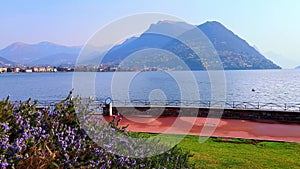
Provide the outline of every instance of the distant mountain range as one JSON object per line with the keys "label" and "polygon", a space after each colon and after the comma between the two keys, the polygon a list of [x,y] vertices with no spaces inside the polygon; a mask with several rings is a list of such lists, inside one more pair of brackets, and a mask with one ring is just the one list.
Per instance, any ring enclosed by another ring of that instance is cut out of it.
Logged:
{"label": "distant mountain range", "polygon": [[73,64],[74,66],[77,57],[81,48],[81,46],[77,46],[73,47],[64,46],[48,42],[43,42],[36,44],[29,44],[18,42],[16,42],[1,50],[0,51],[0,56],[4,58],[8,61],[21,64],[36,65],[51,65],[68,64]]}
{"label": "distant mountain range", "polygon": [[0,65],[10,64],[14,64],[14,62],[8,60],[2,57],[0,57]]}
{"label": "distant mountain range", "polygon": [[[162,51],[168,51],[178,56],[193,70],[201,70],[206,69],[208,65],[198,58],[192,50],[175,39],[162,35],[150,33],[154,31],[171,32],[176,33],[180,31],[180,29],[192,26],[182,22],[161,21],[151,25],[148,30],[138,37],[132,37],[120,44],[115,46],[108,51],[104,57],[103,62],[105,64],[111,64],[118,65],[126,58],[131,55],[143,51],[141,55],[145,56],[146,55],[152,57],[141,57],[132,61],[132,65],[128,62],[128,66],[162,66],[160,67],[172,66],[176,67],[176,59],[174,62],[170,60],[169,53],[165,53]],[[214,22],[207,22],[198,26],[197,26],[208,38],[216,50],[225,69],[280,69],[280,67],[267,59],[254,48],[250,46],[247,42],[236,35],[221,24],[221,23],[213,21]],[[33,65],[52,65],[56,66],[64,64],[75,65],[81,46],[69,47],[47,42],[43,42],[36,44],[27,44],[18,42],[8,46],[0,51],[0,63],[17,63]],[[99,52],[89,52],[95,57],[103,55]],[[147,49],[157,49],[158,52],[155,56],[152,51],[147,51]],[[151,61],[156,60],[155,64],[159,63],[159,65],[151,65]],[[193,46],[193,41],[188,42]],[[196,47],[201,48],[201,46]]]}

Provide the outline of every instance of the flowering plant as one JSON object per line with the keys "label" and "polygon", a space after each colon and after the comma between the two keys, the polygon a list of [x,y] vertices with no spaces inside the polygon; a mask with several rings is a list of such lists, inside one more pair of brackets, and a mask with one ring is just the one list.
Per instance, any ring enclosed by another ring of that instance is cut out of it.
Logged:
{"label": "flowering plant", "polygon": [[[107,125],[99,125],[95,128],[95,124],[102,121],[91,122],[91,110],[88,104],[77,105],[83,100],[77,97],[72,99],[71,94],[65,99],[61,101],[53,108],[49,107],[40,109],[37,108],[38,101],[29,100],[25,102],[10,102],[8,98],[0,102],[0,168],[190,168],[188,161],[189,154],[176,147],[155,156],[131,157],[128,152],[124,151],[119,154],[113,153],[118,149],[118,144],[133,149],[140,149],[138,156],[148,152],[156,148],[152,144],[144,143],[142,148],[141,143],[126,139],[131,133],[126,133],[126,126],[120,127],[119,123],[121,119],[118,115]],[[156,147],[165,147],[157,140],[155,141]],[[88,133],[83,129],[90,128]],[[102,141],[104,144],[97,144]],[[97,143],[93,140],[98,139]]]}

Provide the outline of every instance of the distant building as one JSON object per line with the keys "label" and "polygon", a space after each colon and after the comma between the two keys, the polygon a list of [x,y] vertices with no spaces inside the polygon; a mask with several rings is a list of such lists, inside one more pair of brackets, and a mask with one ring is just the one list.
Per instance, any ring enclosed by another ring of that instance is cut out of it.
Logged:
{"label": "distant building", "polygon": [[68,72],[74,71],[73,70],[73,69],[69,67],[68,66],[65,70]]}
{"label": "distant building", "polygon": [[39,72],[39,68],[37,67],[33,67],[33,72]]}
{"label": "distant building", "polygon": [[7,72],[7,68],[1,67],[0,68],[0,73],[6,73]]}
{"label": "distant building", "polygon": [[48,70],[44,67],[39,67],[38,70],[38,72],[46,72]]}
{"label": "distant building", "polygon": [[46,66],[46,71],[48,72],[52,72],[54,70],[52,68],[48,66],[47,68]]}
{"label": "distant building", "polygon": [[16,67],[14,68],[12,68],[12,72],[16,73],[20,72],[20,68]]}
{"label": "distant building", "polygon": [[25,69],[25,72],[28,73],[32,73],[33,72],[32,69]]}

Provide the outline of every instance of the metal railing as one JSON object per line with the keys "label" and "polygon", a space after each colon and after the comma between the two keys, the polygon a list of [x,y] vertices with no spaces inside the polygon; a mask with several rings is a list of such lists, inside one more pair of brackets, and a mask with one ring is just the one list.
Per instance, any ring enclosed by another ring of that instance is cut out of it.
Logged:
{"label": "metal railing", "polygon": [[[150,100],[152,101],[146,100],[134,99],[132,100],[113,100],[113,106],[117,107],[120,106],[157,106],[184,107],[193,107],[216,108],[221,108],[252,109],[267,110],[290,111],[300,111],[300,103],[275,103],[253,102],[231,101],[207,101],[199,100],[195,101],[191,100]],[[98,99],[89,104],[92,108],[99,109],[99,111],[102,111],[102,107],[104,106],[104,99]],[[49,100],[45,101],[40,101],[38,102],[38,106],[48,106],[52,107],[59,103],[59,100]]]}
{"label": "metal railing", "polygon": [[151,100],[151,102],[147,100],[113,100],[113,105],[117,107],[118,106],[164,106],[193,107],[197,107],[218,108],[229,108],[250,109],[270,110],[289,111],[300,111],[300,103],[272,103],[256,102],[252,102],[230,101],[205,101],[197,100],[199,101],[185,100],[167,100],[169,101],[163,100]]}

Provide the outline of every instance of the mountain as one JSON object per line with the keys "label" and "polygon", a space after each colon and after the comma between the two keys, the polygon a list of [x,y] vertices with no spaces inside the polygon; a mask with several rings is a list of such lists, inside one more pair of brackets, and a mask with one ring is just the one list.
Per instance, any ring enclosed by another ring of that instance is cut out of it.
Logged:
{"label": "mountain", "polygon": [[[60,61],[56,60],[59,58],[62,61],[67,60],[68,62],[70,61],[74,64],[81,48],[76,46],[74,47],[64,46],[48,42],[41,42],[37,44],[28,44],[20,42],[17,42],[5,48],[0,51],[0,56],[1,56],[6,59],[10,60],[17,63],[26,64],[39,64],[41,63],[51,65],[57,64]],[[57,55],[62,54],[59,56]]]}
{"label": "mountain", "polygon": [[198,26],[198,27],[209,39],[213,44],[219,55],[223,63],[224,69],[279,69],[280,67],[271,61],[267,59],[254,48],[250,46],[247,42],[236,35],[225,27],[219,22],[214,21],[212,22],[207,22],[203,24]]}
{"label": "mountain", "polygon": [[[187,46],[176,39],[160,34],[154,32],[162,32],[168,34],[173,34],[177,35],[181,32],[183,37],[189,34],[189,32],[183,32],[193,26],[182,22],[161,21],[156,24],[152,24],[149,29],[138,37],[112,48],[105,56],[103,60],[104,63],[110,63],[119,64],[122,62],[126,61],[127,66],[134,66],[139,65],[144,66],[154,66],[155,64],[159,67],[174,67],[179,61],[170,55],[174,54],[177,56],[188,65],[191,70],[201,70],[209,68],[212,64],[207,56],[206,59],[202,60]],[[271,61],[267,59],[254,48],[250,46],[247,42],[236,35],[221,24],[221,23],[213,21],[214,22],[207,22],[201,25],[197,26],[206,36],[210,41],[217,52],[225,69],[279,69],[281,68]],[[199,46],[199,41],[195,43],[196,37],[190,36],[189,46],[194,46],[203,53],[203,49],[207,48],[206,43],[202,42],[200,44],[205,46]],[[146,57],[146,55],[150,56],[152,57]]]}
{"label": "mountain", "polygon": [[40,59],[35,60],[31,62],[30,63],[30,64],[37,65],[49,65],[53,66],[62,65],[75,65],[77,57],[78,54],[74,53],[58,53],[56,54],[50,55],[46,57],[44,57]]}
{"label": "mountain", "polygon": [[[172,34],[176,35],[180,34],[192,26],[181,22],[160,21],[156,24],[152,24],[147,31],[142,34],[138,37],[128,39],[122,44],[116,46],[109,50],[105,56],[104,55],[103,63],[114,64],[121,64],[122,68],[132,67],[136,68],[155,67],[159,68],[184,69],[177,64],[181,61],[172,54],[180,56],[186,63],[189,66],[196,70],[202,70],[203,66],[194,60],[189,58],[188,54],[192,53],[192,51],[184,46],[180,46],[177,40],[165,35]],[[161,34],[154,33],[159,31]]]}
{"label": "mountain", "polygon": [[0,57],[0,66],[3,65],[10,64],[14,64],[14,62],[8,60],[2,57]]}
{"label": "mountain", "polygon": [[294,69],[300,69],[300,66],[298,66]]}

